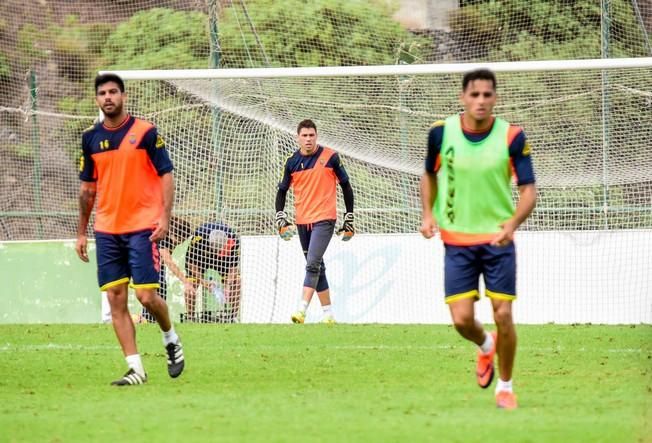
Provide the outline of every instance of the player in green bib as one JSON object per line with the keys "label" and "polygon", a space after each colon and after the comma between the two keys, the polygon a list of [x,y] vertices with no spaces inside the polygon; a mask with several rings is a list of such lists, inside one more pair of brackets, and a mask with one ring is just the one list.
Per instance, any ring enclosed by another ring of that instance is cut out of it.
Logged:
{"label": "player in green bib", "polygon": [[[435,123],[429,132],[425,171],[421,180],[422,218],[421,234],[427,238],[433,237],[438,227],[445,249],[445,294],[455,328],[465,338],[479,346],[476,368],[477,383],[483,388],[489,387],[494,377],[494,355],[498,353],[499,379],[496,388],[496,403],[499,408],[514,409],[518,405],[512,386],[512,375],[516,346],[516,334],[512,316],[512,302],[516,297],[516,254],[514,244],[514,232],[529,216],[536,204],[536,189],[529,144],[522,129],[494,116],[492,112],[496,102],[496,78],[492,71],[481,69],[467,73],[463,79],[460,97],[464,112]],[[486,295],[491,299],[497,332],[487,332],[475,317],[474,302],[479,299],[479,275],[484,277]],[[512,197],[512,180],[518,185],[518,202],[515,206]]]}

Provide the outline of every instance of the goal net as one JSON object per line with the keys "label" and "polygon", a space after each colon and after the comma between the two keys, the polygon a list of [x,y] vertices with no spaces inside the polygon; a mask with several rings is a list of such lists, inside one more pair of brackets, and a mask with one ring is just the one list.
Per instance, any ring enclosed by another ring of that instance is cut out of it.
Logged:
{"label": "goal net", "polygon": [[[205,223],[225,223],[239,236],[239,304],[224,298],[216,305],[206,286],[198,293],[196,311],[207,320],[233,315],[243,322],[286,322],[300,297],[305,263],[298,240],[280,241],[273,227],[275,193],[285,159],[295,150],[296,124],[306,117],[317,122],[319,142],[340,152],[356,196],[356,238],[347,244],[334,237],[325,257],[336,318],[346,322],[428,323],[449,321],[443,301],[443,253],[440,241],[426,241],[417,234],[420,223],[419,178],[423,171],[427,131],[433,122],[460,111],[459,96],[462,73],[478,66],[489,67],[497,73],[499,101],[495,113],[524,128],[531,143],[539,193],[538,208],[517,234],[518,269],[519,322],[639,323],[652,321],[652,172],[652,58],[610,60],[584,60],[578,66],[568,62],[535,62],[470,65],[438,65],[284,69],[147,71],[124,71],[131,112],[154,122],[165,140],[175,165],[176,193],[175,214],[197,228]],[[181,283],[168,274],[172,307],[184,314]],[[194,239],[189,236],[173,255],[183,264]],[[308,312],[308,322],[321,318],[316,296]],[[487,303],[480,305],[481,317],[491,319]],[[293,217],[292,193],[286,207]],[[343,214],[341,195],[337,206]]]}

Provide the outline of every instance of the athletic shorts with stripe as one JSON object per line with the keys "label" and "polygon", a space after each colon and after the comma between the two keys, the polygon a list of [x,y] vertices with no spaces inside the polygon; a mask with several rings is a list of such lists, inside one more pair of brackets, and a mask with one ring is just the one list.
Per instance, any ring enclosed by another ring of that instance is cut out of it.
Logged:
{"label": "athletic shorts with stripe", "polygon": [[98,267],[98,281],[101,291],[114,286],[131,281],[134,288],[159,288],[160,257],[157,244],[148,240],[152,233],[151,229],[125,234],[109,234],[96,232],[96,252]]}
{"label": "athletic shorts with stripe", "polygon": [[458,246],[445,244],[444,272],[446,304],[464,298],[479,298],[479,276],[483,275],[487,296],[494,299],[511,300],[516,299],[516,250],[513,242],[506,246],[494,246],[486,244],[467,246]]}

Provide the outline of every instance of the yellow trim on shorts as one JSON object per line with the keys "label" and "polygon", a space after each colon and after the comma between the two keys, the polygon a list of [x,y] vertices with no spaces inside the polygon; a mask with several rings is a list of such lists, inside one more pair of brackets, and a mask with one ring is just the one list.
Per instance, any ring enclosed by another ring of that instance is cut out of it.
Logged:
{"label": "yellow trim on shorts", "polygon": [[452,296],[447,296],[445,299],[445,303],[448,304],[452,303],[461,299],[472,298],[476,298],[474,299],[479,300],[479,293],[477,289],[475,289],[470,291],[458,294],[450,295]]}
{"label": "yellow trim on shorts", "polygon": [[160,284],[158,283],[148,283],[144,284],[130,284],[130,287],[136,289],[156,289],[160,288]]}
{"label": "yellow trim on shorts", "polygon": [[128,283],[130,279],[128,277],[124,277],[124,278],[107,283],[100,287],[101,292],[102,291],[106,291],[105,290],[119,285],[124,283]]}
{"label": "yellow trim on shorts", "polygon": [[512,301],[516,299],[516,295],[509,294],[490,291],[490,290],[486,289],[485,291],[487,297],[492,299],[501,300]]}

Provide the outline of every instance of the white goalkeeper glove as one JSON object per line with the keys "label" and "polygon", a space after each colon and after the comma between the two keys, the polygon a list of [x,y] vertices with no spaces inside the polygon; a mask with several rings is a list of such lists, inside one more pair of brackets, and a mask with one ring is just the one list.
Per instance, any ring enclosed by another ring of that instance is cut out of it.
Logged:
{"label": "white goalkeeper glove", "polygon": [[296,232],[295,226],[290,223],[287,219],[287,213],[283,211],[278,211],[276,214],[275,222],[278,232],[280,236],[283,240],[288,241],[293,237]]}
{"label": "white goalkeeper glove", "polygon": [[344,215],[342,227],[338,230],[337,234],[342,236],[342,241],[348,241],[352,238],[355,233],[354,224],[354,212],[348,212]]}

